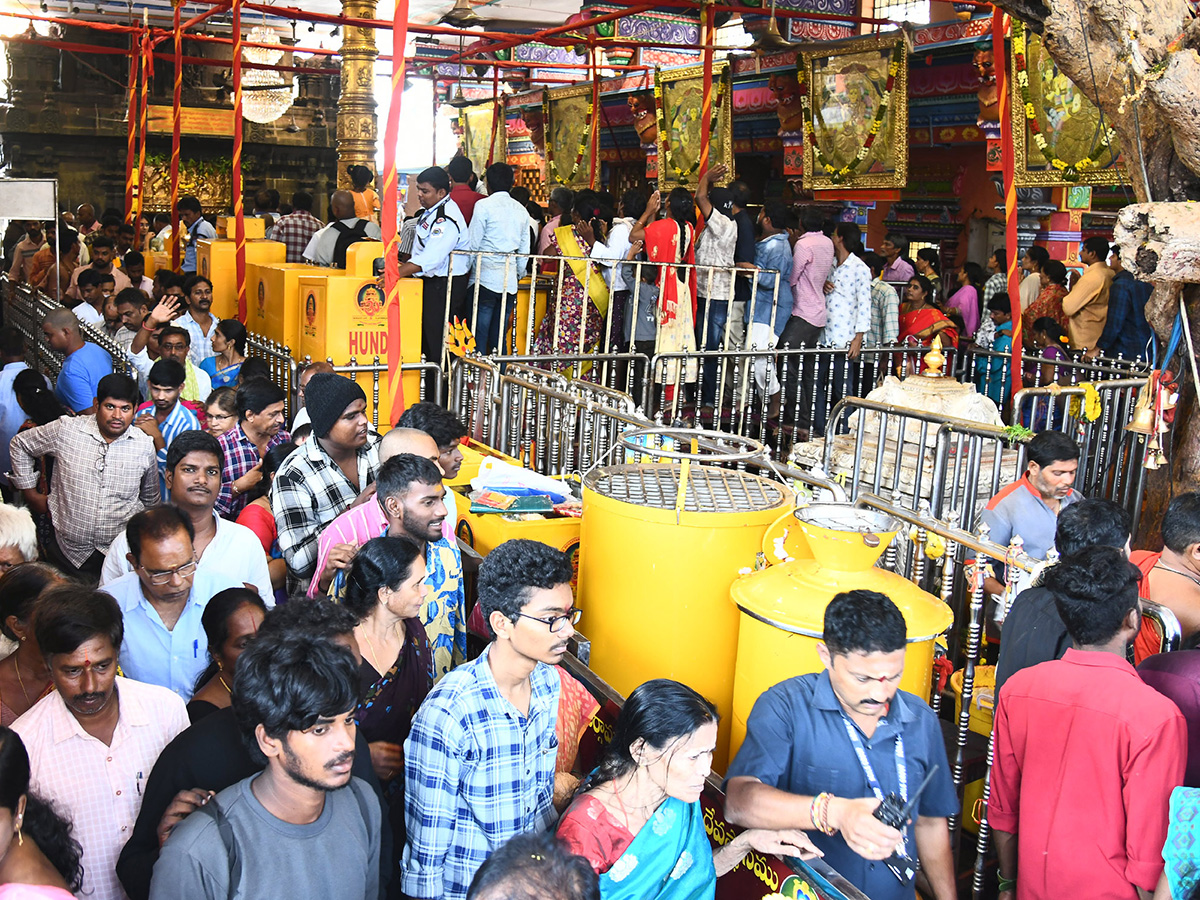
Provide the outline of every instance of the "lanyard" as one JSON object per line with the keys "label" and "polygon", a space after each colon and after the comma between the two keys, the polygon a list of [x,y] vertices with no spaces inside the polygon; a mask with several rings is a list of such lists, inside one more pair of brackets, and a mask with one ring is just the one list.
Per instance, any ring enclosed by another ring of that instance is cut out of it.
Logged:
{"label": "lanyard", "polygon": [[[885,796],[869,760],[862,742],[855,727],[843,712],[842,717],[848,734],[865,776],[876,798],[882,802]],[[900,791],[902,801],[906,803],[908,799],[907,786],[907,772],[902,734],[898,734],[895,743],[895,760]]]}

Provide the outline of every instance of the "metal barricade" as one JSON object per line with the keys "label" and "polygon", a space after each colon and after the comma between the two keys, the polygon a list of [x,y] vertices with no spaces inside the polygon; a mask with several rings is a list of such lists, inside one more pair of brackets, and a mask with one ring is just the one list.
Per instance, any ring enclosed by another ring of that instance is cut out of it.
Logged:
{"label": "metal barricade", "polygon": [[[63,307],[41,291],[26,284],[8,281],[5,275],[4,297],[5,301],[5,324],[16,328],[25,337],[27,361],[32,369],[56,377],[63,365],[63,356],[49,347],[42,330],[42,322],[47,314]],[[108,353],[115,373],[137,376],[123,348],[107,333],[81,322],[80,333],[84,340],[96,344]]]}
{"label": "metal barricade", "polygon": [[[1147,436],[1127,431],[1124,425],[1131,420],[1138,391],[1145,387],[1145,380],[1125,378],[1095,382],[1090,385],[1050,386],[1023,389],[1015,397],[1009,420],[1015,425],[1023,424],[1036,430],[1059,430],[1080,444],[1080,464],[1075,486],[1087,496],[1111,499],[1131,512],[1133,532],[1137,531],[1145,486],[1145,463],[1148,450]],[[1099,403],[1099,413],[1093,420],[1088,417],[1089,395],[1094,391]],[[1025,460],[1022,452],[1019,465],[1024,468]]]}
{"label": "metal barricade", "polygon": [[[379,403],[382,379],[387,376],[389,369],[386,362],[381,362],[381,357],[375,355],[371,363],[359,363],[356,357],[350,357],[349,363],[340,365],[334,363],[332,358],[327,357],[325,361],[332,367],[335,373],[345,375],[358,384],[361,375],[370,376],[371,384],[369,391],[363,391],[371,397],[372,416],[371,421],[372,425],[377,431],[379,426]],[[433,363],[402,363],[401,372],[433,373],[435,380],[435,401],[441,406],[444,390],[443,375],[438,367]],[[423,377],[419,382],[418,402],[428,399],[425,395],[425,383]],[[311,357],[306,356],[302,362],[297,364],[296,369],[312,364]]]}
{"label": "metal barricade", "polygon": [[290,422],[293,415],[293,402],[299,366],[293,357],[290,348],[263,335],[247,331],[246,348],[246,357],[262,359],[268,364],[272,379],[285,393],[285,421]]}
{"label": "metal barricade", "polygon": [[[453,357],[450,370],[450,393],[448,407],[463,422],[472,438],[489,446],[497,447],[497,437],[494,426],[495,412],[493,405],[498,394],[500,371],[496,365],[479,356]],[[440,373],[440,366],[433,364]]]}

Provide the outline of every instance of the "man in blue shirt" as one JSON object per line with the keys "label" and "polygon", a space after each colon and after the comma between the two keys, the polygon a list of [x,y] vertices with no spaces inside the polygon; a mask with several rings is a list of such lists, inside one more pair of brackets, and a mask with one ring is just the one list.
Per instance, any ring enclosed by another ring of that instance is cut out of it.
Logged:
{"label": "man in blue shirt", "polygon": [[179,199],[177,207],[180,220],[187,230],[187,239],[182,267],[182,271],[187,275],[194,275],[197,270],[197,245],[199,240],[215,240],[217,236],[215,229],[203,216],[201,204],[196,197],[188,195]]}
{"label": "man in blue shirt", "polygon": [[[473,326],[480,353],[488,354],[498,346],[501,320],[515,310],[518,281],[526,272],[531,240],[528,212],[524,206],[509,195],[514,182],[513,168],[505,163],[494,163],[485,171],[489,194],[476,202],[468,230],[470,249],[474,255],[470,259],[478,289],[478,314]],[[468,293],[468,306],[474,305],[475,297]]]}
{"label": "man in blue shirt", "polygon": [[1153,289],[1151,284],[1137,280],[1122,267],[1118,248],[1114,245],[1111,250],[1109,266],[1116,274],[1109,286],[1109,300],[1104,328],[1096,347],[1085,352],[1085,358],[1093,358],[1102,352],[1106,356],[1122,355],[1125,359],[1148,359],[1147,347],[1152,337],[1152,331],[1146,319],[1144,309]]}
{"label": "man in blue shirt", "polygon": [[557,817],[553,804],[557,742],[555,730],[561,682],[553,667],[564,657],[578,617],[570,585],[573,570],[566,554],[535,540],[510,540],[488,554],[478,573],[478,597],[494,639],[478,659],[451,671],[438,683],[417,712],[404,747],[406,843],[401,864],[403,894],[415,900],[464,900],[473,875],[490,854],[517,833],[546,831]]}
{"label": "man in blue shirt", "polygon": [[[748,345],[763,349],[776,344],[790,317],[793,299],[789,284],[793,262],[793,253],[788,237],[788,229],[793,223],[792,215],[782,201],[767,202],[758,218],[762,236],[756,245],[755,264],[758,269],[755,294],[746,309]],[[754,361],[754,378],[759,391],[769,397],[767,418],[778,417],[780,400],[780,384],[774,368],[764,357]]]}
{"label": "man in blue shirt", "polygon": [[[731,823],[749,828],[805,828],[829,864],[872,900],[911,900],[915,894],[912,875],[903,878],[884,862],[899,848],[914,863],[918,861],[929,888],[922,892],[939,900],[954,900],[957,896],[947,818],[959,809],[936,714],[923,700],[898,688],[904,665],[907,626],[899,609],[885,594],[859,590],[838,594],[825,609],[824,640],[817,649],[826,671],[792,678],[767,690],[757,701],[748,720],[746,737],[728,771],[725,815]],[[887,794],[896,792],[906,803],[934,766],[939,767],[915,805],[913,819],[901,832],[885,825],[872,815]]]}
{"label": "man in blue shirt", "polygon": [[56,309],[48,313],[42,324],[42,331],[51,349],[64,355],[64,363],[56,381],[55,393],[62,404],[77,414],[92,414],[95,410],[96,389],[101,379],[113,372],[112,357],[99,346],[83,340],[78,319],[69,309]]}
{"label": "man in blue shirt", "polygon": [[190,517],[176,507],[163,505],[145,510],[132,517],[125,529],[130,553],[126,554],[133,571],[107,584],[104,590],[115,598],[124,616],[124,637],[121,648],[121,664],[128,678],[169,688],[186,701],[191,697],[196,680],[208,664],[205,651],[208,641],[200,618],[211,597],[223,589],[246,586],[235,578],[209,570],[199,572],[193,544],[194,530]]}

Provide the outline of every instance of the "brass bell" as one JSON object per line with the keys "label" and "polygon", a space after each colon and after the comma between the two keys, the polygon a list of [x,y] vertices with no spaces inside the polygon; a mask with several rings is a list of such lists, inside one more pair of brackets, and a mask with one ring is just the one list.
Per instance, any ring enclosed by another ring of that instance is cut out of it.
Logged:
{"label": "brass bell", "polygon": [[1155,434],[1154,417],[1154,411],[1151,405],[1151,398],[1154,392],[1153,378],[1151,378],[1139,394],[1132,419],[1126,426],[1126,430],[1132,433],[1147,435]]}

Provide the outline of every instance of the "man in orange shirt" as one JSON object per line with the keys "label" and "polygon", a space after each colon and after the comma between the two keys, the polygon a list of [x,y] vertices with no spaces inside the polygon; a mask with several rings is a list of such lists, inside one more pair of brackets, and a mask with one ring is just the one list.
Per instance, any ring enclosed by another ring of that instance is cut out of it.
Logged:
{"label": "man in orange shirt", "polygon": [[1109,250],[1109,243],[1103,237],[1093,236],[1084,241],[1080,253],[1080,259],[1087,267],[1068,294],[1063,299],[1063,311],[1069,318],[1068,326],[1072,349],[1089,349],[1096,346],[1102,334],[1107,316],[1109,288],[1116,273],[1105,264]]}

